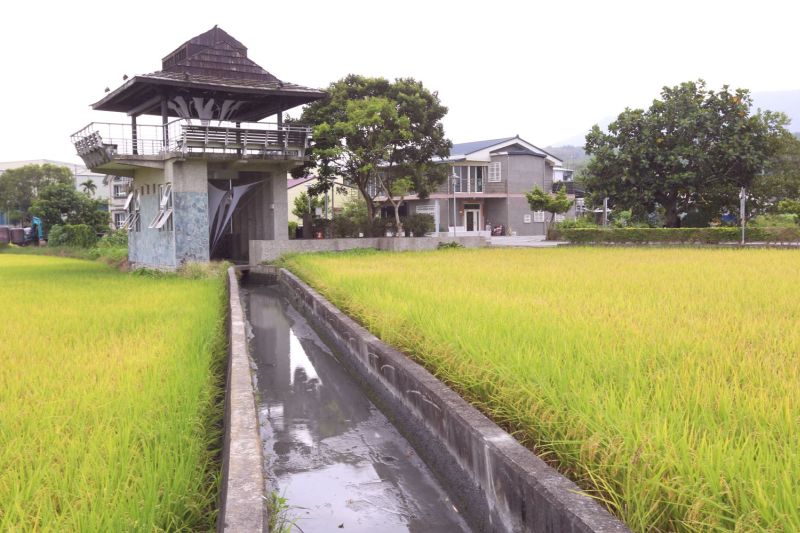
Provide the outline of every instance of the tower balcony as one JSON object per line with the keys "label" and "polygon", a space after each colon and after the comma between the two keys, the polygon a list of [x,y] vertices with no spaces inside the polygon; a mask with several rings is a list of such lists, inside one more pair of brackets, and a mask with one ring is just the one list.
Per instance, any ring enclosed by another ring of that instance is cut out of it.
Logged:
{"label": "tower balcony", "polygon": [[164,125],[140,125],[93,122],[70,136],[78,154],[90,169],[112,171],[135,165],[140,161],[148,161],[195,157],[210,159],[252,159],[303,160],[311,139],[310,127],[261,122],[247,122],[203,121],[196,119],[176,119]]}

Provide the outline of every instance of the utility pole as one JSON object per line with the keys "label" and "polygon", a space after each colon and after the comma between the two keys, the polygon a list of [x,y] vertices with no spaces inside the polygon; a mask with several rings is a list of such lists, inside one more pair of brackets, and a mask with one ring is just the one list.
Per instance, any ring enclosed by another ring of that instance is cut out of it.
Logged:
{"label": "utility pole", "polygon": [[608,197],[604,197],[603,204],[603,228],[607,227],[608,223]]}
{"label": "utility pole", "polygon": [[746,190],[743,186],[740,191],[740,211],[741,233],[741,245],[744,246],[745,244],[745,238],[746,216]]}

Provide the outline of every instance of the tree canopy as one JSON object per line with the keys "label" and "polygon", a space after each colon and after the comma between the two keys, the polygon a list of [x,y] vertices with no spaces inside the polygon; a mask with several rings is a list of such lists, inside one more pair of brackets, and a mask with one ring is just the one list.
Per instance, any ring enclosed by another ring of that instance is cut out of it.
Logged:
{"label": "tree canopy", "polygon": [[0,210],[6,212],[12,220],[17,221],[28,215],[28,211],[39,193],[45,186],[53,184],[72,185],[74,181],[73,175],[69,168],[51,164],[33,164],[7,170],[0,175]]}
{"label": "tree canopy", "polygon": [[319,179],[313,192],[322,192],[332,187],[334,178],[340,176],[357,188],[366,202],[369,218],[375,218],[375,197],[385,195],[397,210],[402,200],[397,201],[391,197],[399,191],[405,194],[412,190],[423,198],[447,178],[447,170],[444,165],[432,165],[431,160],[436,157],[447,157],[452,144],[445,136],[441,121],[448,109],[440,103],[437,92],[431,92],[420,82],[410,78],[397,79],[393,82],[380,78],[350,75],[329,85],[327,98],[310,104],[304,111],[299,121],[314,126],[314,144],[309,153],[311,167],[316,168]]}
{"label": "tree canopy", "polygon": [[703,80],[662,88],[661,99],[656,99],[647,110],[626,108],[608,128],[607,134],[595,125],[586,137],[585,151],[594,157],[588,166],[584,179],[587,191],[595,198],[607,196],[615,209],[630,209],[641,216],[663,207],[666,227],[679,227],[681,214],[693,211],[719,212],[724,209],[738,211],[738,195],[741,187],[750,187],[762,172],[770,158],[777,153],[789,134],[785,127],[788,121],[784,114],[761,110],[751,114],[752,99],[746,89],[731,90],[726,84],[720,91],[708,90]]}
{"label": "tree canopy", "polygon": [[566,213],[574,202],[568,198],[564,187],[561,188],[556,195],[545,193],[539,186],[534,186],[532,190],[526,193],[526,198],[532,211],[543,211],[551,214],[550,220],[547,223],[548,230],[550,225],[555,219],[555,215]]}
{"label": "tree canopy", "polygon": [[64,224],[75,225],[83,224],[89,226],[97,233],[107,232],[109,228],[109,214],[103,201],[93,199],[79,192],[70,184],[57,183],[45,186],[39,193],[29,211],[32,215],[38,216],[42,221],[47,232],[55,226]]}

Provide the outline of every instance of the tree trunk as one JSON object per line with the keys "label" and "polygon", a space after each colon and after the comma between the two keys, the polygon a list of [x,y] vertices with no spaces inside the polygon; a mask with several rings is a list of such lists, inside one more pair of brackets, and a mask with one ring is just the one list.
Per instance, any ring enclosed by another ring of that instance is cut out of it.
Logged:
{"label": "tree trunk", "polygon": [[663,204],[665,211],[665,226],[669,228],[679,228],[681,220],[679,216],[678,217],[677,202],[675,201],[669,201]]}
{"label": "tree trunk", "polygon": [[402,204],[402,199],[396,204],[392,201],[394,209],[395,220],[396,224],[396,228],[395,237],[399,237],[404,236],[404,232],[403,227],[400,220],[399,208]]}

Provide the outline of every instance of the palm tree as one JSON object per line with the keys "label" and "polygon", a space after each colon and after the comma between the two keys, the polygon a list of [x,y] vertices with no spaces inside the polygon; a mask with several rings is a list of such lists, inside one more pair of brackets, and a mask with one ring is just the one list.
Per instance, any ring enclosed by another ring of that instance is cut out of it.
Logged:
{"label": "palm tree", "polygon": [[86,180],[80,185],[84,193],[88,196],[93,196],[97,188],[94,182],[90,179]]}

